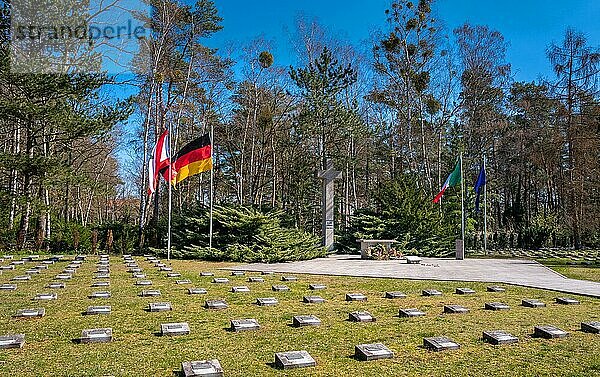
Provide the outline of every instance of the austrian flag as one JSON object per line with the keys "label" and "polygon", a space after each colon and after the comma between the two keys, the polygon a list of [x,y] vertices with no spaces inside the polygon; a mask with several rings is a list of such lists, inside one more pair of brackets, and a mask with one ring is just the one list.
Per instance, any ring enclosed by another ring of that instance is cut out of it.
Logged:
{"label": "austrian flag", "polygon": [[457,186],[461,181],[461,170],[460,161],[458,161],[453,171],[448,177],[440,191],[434,199],[433,202],[438,203],[444,194],[447,188]]}
{"label": "austrian flag", "polygon": [[153,151],[152,156],[149,161],[148,168],[149,186],[148,193],[149,195],[155,192],[158,185],[159,177],[159,173],[170,166],[169,136],[168,130],[165,130],[158,139]]}

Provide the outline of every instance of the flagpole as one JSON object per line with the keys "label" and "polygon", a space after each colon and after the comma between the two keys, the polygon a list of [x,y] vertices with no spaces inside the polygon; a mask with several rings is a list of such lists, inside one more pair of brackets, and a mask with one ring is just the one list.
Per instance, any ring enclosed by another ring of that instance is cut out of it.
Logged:
{"label": "flagpole", "polygon": [[463,167],[463,154],[461,151],[460,156],[460,163],[461,185],[461,223],[462,245],[462,259],[464,259],[465,253],[465,217],[464,194],[464,190]]}
{"label": "flagpole", "polygon": [[[487,255],[487,182],[486,183],[485,181],[484,190],[484,254]],[[487,173],[486,160],[486,156],[484,152],[483,161],[483,165],[484,171],[486,175],[486,181],[487,181]]]}
{"label": "flagpole", "polygon": [[[167,250],[167,260],[170,261],[171,253],[171,231],[172,209],[172,161],[169,161],[169,168],[168,166],[169,173],[168,178],[169,176],[169,181],[167,182],[168,186],[168,227]],[[172,125],[170,121],[168,126],[169,132],[168,141],[169,148],[168,153],[169,151],[169,159],[171,159],[172,144],[171,139],[172,129]]]}
{"label": "flagpole", "polygon": [[[213,226],[213,210],[214,188],[214,166],[210,169],[210,205],[209,228],[209,250],[212,250]],[[214,142],[214,131],[213,124],[211,121],[210,124],[211,160],[214,164],[214,160],[213,156],[215,143]]]}

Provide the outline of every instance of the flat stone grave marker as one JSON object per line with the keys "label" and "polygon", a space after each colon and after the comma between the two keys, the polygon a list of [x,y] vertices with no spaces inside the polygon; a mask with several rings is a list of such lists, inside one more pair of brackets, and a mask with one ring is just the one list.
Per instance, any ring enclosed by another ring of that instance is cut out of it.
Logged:
{"label": "flat stone grave marker", "polygon": [[257,330],[261,327],[256,319],[240,319],[238,320],[231,320],[230,323],[231,327],[231,331],[237,332]]}
{"label": "flat stone grave marker", "polygon": [[111,313],[111,306],[89,306],[84,314],[89,315],[107,315]]}
{"label": "flat stone grave marker", "polygon": [[24,265],[25,263],[25,261],[21,260],[17,261],[10,262],[12,263],[10,264],[16,266],[19,265]]}
{"label": "flat stone grave marker", "polygon": [[264,279],[260,277],[249,277],[247,281],[253,283],[263,283],[264,281]]}
{"label": "flat stone grave marker", "polygon": [[303,302],[306,303],[311,304],[315,304],[324,303],[325,301],[322,297],[318,296],[304,296],[303,298]]}
{"label": "flat stone grave marker", "polygon": [[93,287],[106,287],[110,286],[110,282],[106,281],[98,281],[100,282],[95,282],[90,286]]}
{"label": "flat stone grave marker", "polygon": [[25,335],[23,334],[10,334],[12,335],[8,335],[0,336],[0,349],[18,348],[22,348],[25,342]]}
{"label": "flat stone grave marker", "polygon": [[588,333],[599,334],[600,334],[600,322],[593,321],[595,322],[582,322],[581,325],[581,331]]}
{"label": "flat stone grave marker", "polygon": [[547,339],[564,338],[568,336],[569,333],[554,326],[546,325],[548,326],[534,326],[534,337],[539,337]]}
{"label": "flat stone grave marker", "polygon": [[214,273],[210,272],[202,272],[201,271],[200,276],[205,277],[210,277],[214,276]]}
{"label": "flat stone grave marker", "polygon": [[31,276],[29,275],[20,275],[12,278],[11,280],[16,281],[26,281],[31,280]]}
{"label": "flat stone grave marker", "polygon": [[272,275],[275,274],[271,271],[263,271],[262,270],[261,275]]}
{"label": "flat stone grave marker", "polygon": [[98,263],[98,265],[101,265],[106,266],[110,264],[109,260],[100,260]]}
{"label": "flat stone grave marker", "polygon": [[140,286],[150,286],[152,285],[152,281],[148,280],[140,280],[136,281],[135,285]]}
{"label": "flat stone grave marker", "polygon": [[12,255],[3,255],[2,258],[7,260],[11,260],[15,257]]}
{"label": "flat stone grave marker", "polygon": [[442,292],[439,291],[434,289],[427,289],[422,291],[422,296],[442,296]]}
{"label": "flat stone grave marker", "polygon": [[286,291],[290,291],[289,287],[288,287],[285,285],[273,285],[272,288],[273,291],[279,292]]}
{"label": "flat stone grave marker", "polygon": [[[79,264],[72,263],[68,265],[67,264],[67,268],[72,269],[76,269],[80,268],[81,265]],[[41,268],[47,269],[49,267],[45,265],[42,266],[36,266],[36,268],[40,267]]]}
{"label": "flat stone grave marker", "polygon": [[95,275],[94,279],[108,279],[110,278],[110,274],[108,273],[99,273]]}
{"label": "flat stone grave marker", "polygon": [[246,286],[235,286],[231,288],[231,292],[236,293],[245,293],[250,292],[250,289]]}
{"label": "flat stone grave marker", "polygon": [[40,270],[36,269],[29,269],[25,271],[26,274],[31,275],[36,274],[40,274]]}
{"label": "flat stone grave marker", "polygon": [[310,367],[316,367],[316,362],[312,356],[306,351],[302,350],[303,351],[295,351],[275,353],[275,366],[280,369],[285,369],[283,370],[292,369]]}
{"label": "flat stone grave marker", "polygon": [[17,285],[15,284],[4,284],[0,285],[0,290],[8,291],[12,291],[17,289]]}
{"label": "flat stone grave marker", "polygon": [[556,303],[564,305],[577,305],[581,303],[577,300],[572,298],[563,297],[560,297],[556,298]]}
{"label": "flat stone grave marker", "polygon": [[493,302],[489,303],[485,303],[484,309],[487,310],[497,311],[501,311],[510,310],[510,306],[504,303],[496,302]]}
{"label": "flat stone grave marker", "polygon": [[101,328],[97,329],[86,329],[82,330],[80,341],[82,343],[104,343],[111,342],[113,338],[112,333],[112,328]]}
{"label": "flat stone grave marker", "polygon": [[156,312],[171,311],[172,307],[171,303],[167,302],[161,302],[159,303],[149,303],[148,310],[150,312]]}
{"label": "flat stone grave marker", "polygon": [[326,285],[320,284],[309,284],[309,289],[312,290],[323,290],[327,288]]}
{"label": "flat stone grave marker", "polygon": [[144,279],[148,276],[146,274],[138,273],[134,273],[133,275],[132,273],[132,278],[137,279]]}
{"label": "flat stone grave marker", "polygon": [[228,305],[227,305],[225,300],[206,300],[205,303],[204,307],[207,309],[212,310],[220,310],[228,308]]}
{"label": "flat stone grave marker", "polygon": [[111,292],[107,291],[99,291],[91,293],[88,297],[91,299],[103,299],[110,298],[111,296]]}
{"label": "flat stone grave marker", "polygon": [[367,297],[363,294],[359,293],[347,293],[345,297],[345,300],[348,301],[367,301]]}
{"label": "flat stone grave marker", "polygon": [[57,298],[57,294],[55,293],[41,293],[43,294],[38,294],[32,299],[35,300],[56,300]]}
{"label": "flat stone grave marker", "polygon": [[376,318],[372,316],[372,314],[366,311],[357,311],[349,313],[349,320],[353,322],[375,322]]}
{"label": "flat stone grave marker", "polygon": [[181,323],[171,323],[161,324],[161,336],[170,336],[189,335],[190,331],[189,323],[183,322]]}
{"label": "flat stone grave marker", "polygon": [[457,293],[455,294],[464,295],[475,294],[476,292],[476,291],[470,288],[457,288],[455,292]]}
{"label": "flat stone grave marker", "polygon": [[174,270],[172,269],[174,268],[166,266],[164,267],[160,267],[160,271],[166,272],[170,272]]}
{"label": "flat stone grave marker", "polygon": [[483,340],[494,345],[500,345],[516,343],[520,340],[518,338],[505,331],[498,330],[494,331],[483,331]]}
{"label": "flat stone grave marker", "polygon": [[59,282],[50,282],[46,287],[46,288],[53,289],[62,289],[66,288],[66,287],[65,283]]}
{"label": "flat stone grave marker", "polygon": [[212,283],[219,284],[225,284],[229,283],[229,279],[225,278],[214,278],[212,281]]}
{"label": "flat stone grave marker", "polygon": [[505,292],[506,290],[505,288],[498,286],[488,286],[487,289],[488,292],[493,292],[498,293]]}
{"label": "flat stone grave marker", "polygon": [[98,268],[96,271],[97,274],[101,274],[110,273],[110,270],[107,268]]}
{"label": "flat stone grave marker", "polygon": [[296,281],[298,280],[297,277],[291,276],[282,276],[281,281],[290,282]]}
{"label": "flat stone grave marker", "polygon": [[[63,270],[62,273],[74,275],[77,271],[76,269],[67,268]],[[39,274],[39,271],[38,272]]]}
{"label": "flat stone grave marker", "polygon": [[523,299],[522,302],[522,306],[532,308],[539,308],[544,307],[547,305],[545,303],[539,300],[535,299]]}
{"label": "flat stone grave marker", "polygon": [[259,306],[274,306],[278,305],[278,300],[274,298],[257,298],[256,300],[256,304]]}
{"label": "flat stone grave marker", "polygon": [[189,288],[188,290],[188,294],[192,295],[196,295],[207,294],[207,290],[203,288]]}
{"label": "flat stone grave marker", "polygon": [[422,262],[422,258],[421,258],[417,256],[405,256],[405,261],[406,259],[407,264],[419,264]]}
{"label": "flat stone grave marker", "polygon": [[437,352],[447,350],[455,350],[460,348],[460,345],[449,338],[445,337],[431,337],[429,338],[424,338],[423,342],[423,346],[428,349],[432,351]]}
{"label": "flat stone grave marker", "polygon": [[181,274],[176,272],[170,272],[172,273],[167,273],[167,277],[170,278],[181,277]]}
{"label": "flat stone grave marker", "polygon": [[166,264],[158,262],[156,262],[155,265],[155,267],[160,269],[163,268],[167,267]]}
{"label": "flat stone grave marker", "polygon": [[216,358],[212,360],[194,361],[186,362],[182,363],[182,368],[184,377],[223,377],[223,370],[220,363]]}
{"label": "flat stone grave marker", "polygon": [[45,314],[45,309],[43,308],[37,308],[35,309],[22,309],[18,310],[16,314],[12,317],[19,318],[30,318],[43,317]]}
{"label": "flat stone grave marker", "polygon": [[140,294],[141,297],[154,297],[161,296],[161,294],[160,290],[143,290]]}
{"label": "flat stone grave marker", "polygon": [[245,272],[243,271],[232,271],[231,274],[231,276],[241,276],[245,275]]}
{"label": "flat stone grave marker", "polygon": [[176,280],[176,284],[181,285],[190,284],[192,283],[191,280],[187,279],[184,279],[180,280]]}
{"label": "flat stone grave marker", "polygon": [[130,262],[126,264],[126,267],[131,268],[139,268],[139,265],[137,263],[133,262]]}
{"label": "flat stone grave marker", "polygon": [[293,317],[292,325],[295,327],[318,326],[321,325],[321,320],[317,317],[313,315],[301,315],[297,316]]}
{"label": "flat stone grave marker", "polygon": [[53,265],[55,262],[52,260],[45,260],[40,262],[43,264],[46,265]]}
{"label": "flat stone grave marker", "polygon": [[13,270],[16,268],[12,265],[8,265],[4,266],[0,266],[0,270]]}
{"label": "flat stone grave marker", "polygon": [[423,312],[416,308],[408,308],[406,309],[399,309],[399,317],[416,317],[425,316],[426,314],[427,313]]}
{"label": "flat stone grave marker", "polygon": [[388,299],[393,299],[406,298],[406,294],[402,292],[398,291],[387,291],[389,292],[385,292],[385,296],[384,297]]}
{"label": "flat stone grave marker", "polygon": [[133,273],[139,273],[143,271],[141,268],[137,267],[135,268],[130,268],[128,271],[128,272]]}
{"label": "flat stone grave marker", "polygon": [[444,308],[444,313],[451,314],[461,314],[468,313],[469,309],[463,306],[459,305],[445,305]]}
{"label": "flat stone grave marker", "polygon": [[381,359],[387,359],[395,357],[391,350],[381,343],[375,343],[373,344],[363,344],[355,346],[355,359],[362,361],[369,361]]}

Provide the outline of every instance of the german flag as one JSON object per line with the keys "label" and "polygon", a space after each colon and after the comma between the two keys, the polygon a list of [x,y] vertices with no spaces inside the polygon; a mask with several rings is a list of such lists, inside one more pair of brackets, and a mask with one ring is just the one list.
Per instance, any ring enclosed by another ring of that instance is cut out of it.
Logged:
{"label": "german flag", "polygon": [[206,135],[194,140],[185,146],[171,158],[175,161],[172,165],[173,174],[172,184],[176,184],[181,182],[187,178],[212,169],[212,147],[209,134]]}

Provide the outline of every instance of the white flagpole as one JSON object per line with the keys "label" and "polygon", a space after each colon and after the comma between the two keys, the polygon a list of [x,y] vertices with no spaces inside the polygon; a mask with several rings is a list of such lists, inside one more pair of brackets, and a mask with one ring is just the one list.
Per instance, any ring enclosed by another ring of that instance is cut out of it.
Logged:
{"label": "white flagpole", "polygon": [[462,244],[462,256],[464,260],[465,252],[465,216],[464,193],[464,189],[463,166],[463,155],[461,151],[460,156],[460,163],[461,185],[461,222]]}
{"label": "white flagpole", "polygon": [[169,149],[169,168],[168,166],[169,176],[168,174],[169,181],[167,182],[168,186],[168,228],[167,249],[167,260],[171,260],[171,231],[172,209],[172,184],[171,180],[172,176],[172,160],[171,162],[172,154],[172,141],[171,143],[172,125],[169,121],[169,134],[168,138],[169,142],[168,141]]}
{"label": "white flagpole", "polygon": [[[212,250],[213,226],[213,210],[214,188],[214,166],[212,166],[210,173],[210,206],[209,229],[209,250]],[[211,121],[210,126],[211,160],[214,165],[214,134],[213,124]]]}
{"label": "white flagpole", "polygon": [[486,156],[484,153],[483,160],[483,166],[486,178],[486,181],[484,185],[484,254],[487,255],[487,173],[486,160]]}

